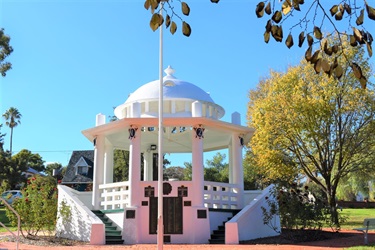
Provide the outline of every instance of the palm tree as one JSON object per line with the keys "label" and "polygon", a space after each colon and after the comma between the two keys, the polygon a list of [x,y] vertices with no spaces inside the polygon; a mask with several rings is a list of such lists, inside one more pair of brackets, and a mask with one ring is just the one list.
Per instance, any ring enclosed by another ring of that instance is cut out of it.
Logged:
{"label": "palm tree", "polygon": [[2,115],[6,121],[6,125],[11,129],[10,142],[10,154],[12,154],[12,146],[13,132],[13,128],[22,122],[20,120],[22,116],[18,109],[13,107],[11,107]]}

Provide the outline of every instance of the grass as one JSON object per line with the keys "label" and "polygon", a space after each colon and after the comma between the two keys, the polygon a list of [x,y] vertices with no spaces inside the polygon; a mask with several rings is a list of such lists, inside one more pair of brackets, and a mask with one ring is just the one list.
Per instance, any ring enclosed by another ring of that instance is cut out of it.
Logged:
{"label": "grass", "polygon": [[344,223],[342,223],[341,228],[344,229],[350,229],[363,227],[363,222],[365,218],[375,218],[375,208],[359,208],[355,209],[349,208],[344,208],[341,212],[339,209],[340,214],[347,217],[347,221]]}
{"label": "grass", "polygon": [[374,250],[375,248],[375,246],[355,246],[357,247],[344,248],[347,250]]}
{"label": "grass", "polygon": [[[17,229],[16,227],[12,227],[7,216],[6,215],[6,211],[4,207],[0,207],[0,222],[1,222],[12,231],[18,230]],[[0,232],[3,232],[8,231],[6,229],[1,226],[0,227]]]}
{"label": "grass", "polygon": [[[341,212],[339,209],[339,211],[343,216],[347,216],[347,221],[341,225],[342,230],[343,229],[348,229],[359,228],[363,227],[363,222],[365,218],[375,218],[375,208],[360,208],[354,209],[348,208],[344,208]],[[375,250],[375,247],[372,243],[371,246],[358,246],[347,248],[344,249],[346,250]]]}

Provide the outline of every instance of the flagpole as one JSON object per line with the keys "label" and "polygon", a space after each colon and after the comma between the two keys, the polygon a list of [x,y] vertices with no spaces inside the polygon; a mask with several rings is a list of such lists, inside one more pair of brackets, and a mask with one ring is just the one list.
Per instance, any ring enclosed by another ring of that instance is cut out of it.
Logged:
{"label": "flagpole", "polygon": [[[157,239],[157,250],[163,250],[164,236],[163,213],[163,129],[163,70],[163,29],[162,24],[159,28],[160,32],[159,39],[159,108],[159,114],[158,125],[159,129],[158,136],[158,218]],[[163,15],[163,8],[164,4],[161,0],[160,11],[160,15]]]}

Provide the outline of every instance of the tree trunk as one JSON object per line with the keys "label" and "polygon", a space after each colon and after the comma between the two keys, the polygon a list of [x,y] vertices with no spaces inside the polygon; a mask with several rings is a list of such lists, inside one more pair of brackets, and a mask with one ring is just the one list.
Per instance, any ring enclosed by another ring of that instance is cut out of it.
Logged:
{"label": "tree trunk", "polygon": [[327,194],[327,199],[329,207],[330,214],[331,220],[331,226],[333,226],[337,229],[340,227],[339,218],[337,210],[337,201],[336,203],[335,195],[331,194]]}
{"label": "tree trunk", "polygon": [[10,154],[12,157],[12,145],[13,131],[13,127],[11,128],[10,143]]}

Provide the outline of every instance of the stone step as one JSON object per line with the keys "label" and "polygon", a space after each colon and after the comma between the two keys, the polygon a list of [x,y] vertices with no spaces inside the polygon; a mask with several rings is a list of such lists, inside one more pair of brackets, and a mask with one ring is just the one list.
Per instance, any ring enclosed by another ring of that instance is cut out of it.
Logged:
{"label": "stone step", "polygon": [[225,240],[217,239],[209,239],[209,243],[212,244],[225,244]]}

